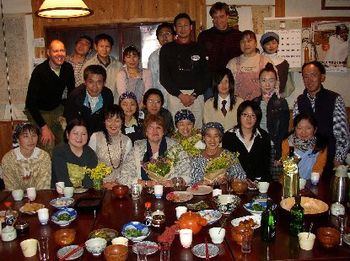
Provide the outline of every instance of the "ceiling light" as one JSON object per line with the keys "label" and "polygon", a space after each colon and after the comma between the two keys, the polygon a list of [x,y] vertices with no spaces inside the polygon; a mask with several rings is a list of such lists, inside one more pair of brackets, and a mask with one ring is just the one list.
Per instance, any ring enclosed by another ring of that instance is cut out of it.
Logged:
{"label": "ceiling light", "polygon": [[93,11],[87,7],[87,5],[81,0],[45,0],[36,13],[37,16],[47,18],[72,18],[86,16],[93,14]]}

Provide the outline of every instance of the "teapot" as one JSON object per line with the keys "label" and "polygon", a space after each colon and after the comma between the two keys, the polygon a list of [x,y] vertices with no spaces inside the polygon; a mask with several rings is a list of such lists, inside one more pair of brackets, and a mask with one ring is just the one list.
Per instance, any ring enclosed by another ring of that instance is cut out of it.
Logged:
{"label": "teapot", "polygon": [[335,174],[332,179],[331,182],[331,196],[332,202],[338,202],[343,204],[346,203],[347,199],[347,193],[349,186],[349,179],[347,175],[347,171],[348,167],[344,165],[341,165],[336,168]]}
{"label": "teapot", "polygon": [[182,229],[191,229],[194,235],[195,234],[196,234],[201,230],[202,226],[206,226],[207,224],[207,220],[197,213],[195,213],[190,211],[181,215],[180,219],[177,221],[176,221],[179,225],[181,230]]}

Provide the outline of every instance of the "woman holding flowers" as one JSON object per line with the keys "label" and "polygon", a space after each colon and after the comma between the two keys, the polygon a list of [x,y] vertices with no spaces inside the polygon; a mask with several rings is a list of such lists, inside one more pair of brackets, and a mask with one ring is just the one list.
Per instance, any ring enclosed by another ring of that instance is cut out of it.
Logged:
{"label": "woman holding flowers", "polygon": [[173,138],[177,140],[182,147],[188,154],[191,157],[199,155],[206,145],[202,141],[202,136],[199,130],[194,128],[195,120],[195,116],[191,111],[186,109],[182,109],[175,114],[175,123],[177,130],[173,136]]}
{"label": "woman holding flowers", "polygon": [[120,174],[120,167],[125,158],[127,154],[132,148],[132,143],[130,139],[126,135],[122,134],[121,129],[124,123],[124,119],[125,119],[123,110],[117,105],[113,105],[105,109],[104,114],[104,127],[102,131],[93,133],[91,137],[89,142],[89,146],[94,150],[97,156],[99,164],[101,162],[112,168],[112,173],[103,179],[104,183],[104,187],[110,189],[118,183],[118,178]]}
{"label": "woman holding flowers", "polygon": [[217,122],[209,122],[202,127],[202,135],[206,147],[199,156],[194,157],[192,163],[191,184],[200,183],[209,184],[218,182],[221,183],[225,180],[226,174],[233,178],[240,179],[245,179],[246,175],[238,160],[237,154],[232,153],[227,150],[221,148],[220,146],[224,132],[223,126]]}
{"label": "woman holding flowers", "polygon": [[138,183],[144,186],[152,186],[159,183],[168,186],[172,186],[172,178],[180,177],[184,179],[186,183],[189,183],[191,169],[190,160],[187,154],[183,150],[179,144],[174,140],[165,136],[165,125],[164,120],[161,116],[155,115],[149,115],[144,122],[144,130],[146,139],[137,141],[136,140],[133,148],[128,155],[122,166],[121,173],[120,182],[129,186],[134,183]]}
{"label": "woman holding flowers", "polygon": [[53,151],[52,162],[52,170],[51,187],[54,188],[56,182],[64,181],[65,186],[82,187],[88,188],[92,187],[93,183],[87,172],[87,168],[95,168],[97,164],[97,157],[94,151],[88,146],[87,147],[88,135],[86,125],[83,120],[75,119],[68,123],[64,135],[65,142],[55,147]]}

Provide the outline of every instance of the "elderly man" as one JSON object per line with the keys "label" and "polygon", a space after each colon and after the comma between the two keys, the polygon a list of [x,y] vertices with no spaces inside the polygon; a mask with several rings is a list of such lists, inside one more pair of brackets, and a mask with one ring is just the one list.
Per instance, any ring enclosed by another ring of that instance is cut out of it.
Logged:
{"label": "elderly man", "polygon": [[327,163],[325,168],[325,172],[328,173],[333,169],[333,166],[337,166],[343,163],[349,149],[349,131],[345,106],[343,99],[339,94],[324,88],[322,84],[325,81],[326,75],[325,67],[318,61],[312,61],[303,65],[302,70],[302,74],[305,87],[303,94],[299,95],[293,109],[293,117],[300,113],[308,113],[314,115],[318,124],[318,132],[322,135],[327,138],[328,144],[328,148]]}
{"label": "elderly man", "polygon": [[106,78],[106,70],[100,65],[90,65],[84,69],[84,84],[74,89],[69,96],[65,105],[64,112],[64,116],[66,119],[67,123],[73,119],[80,118],[86,122],[87,128],[89,135],[95,132],[103,130],[104,120],[103,110],[114,104],[113,103],[113,95],[111,90],[105,86]]}
{"label": "elderly man", "polygon": [[76,40],[75,44],[74,51],[71,55],[67,56],[66,61],[70,63],[73,67],[75,79],[75,86],[77,87],[83,83],[82,69],[84,65],[88,58],[93,46],[93,41],[90,37],[86,35],[82,35]]}
{"label": "elderly man", "polygon": [[[154,83],[153,87],[159,89],[162,93],[164,97],[164,102],[163,107],[167,109],[167,102],[168,94],[166,90],[161,84],[159,80],[159,58],[160,48],[156,50],[149,56],[148,64],[148,68],[151,70],[152,74],[152,78]],[[156,35],[160,45],[162,46],[165,44],[173,41],[175,36],[175,32],[172,24],[165,22],[164,22],[157,27],[156,31]]]}
{"label": "elderly man", "polygon": [[192,23],[191,18],[185,13],[179,13],[174,20],[174,27],[177,34],[177,39],[174,41],[163,46],[160,51],[160,81],[170,95],[168,97],[168,110],[174,115],[179,109],[190,109],[198,120],[195,124],[198,129],[202,126],[204,100],[203,95],[208,87],[208,73],[207,58],[205,54],[205,50],[197,43],[191,41]]}
{"label": "elderly man", "polygon": [[90,65],[100,65],[104,67],[106,71],[107,75],[106,82],[105,81],[106,86],[113,92],[114,98],[115,103],[117,103],[118,99],[116,84],[116,77],[118,72],[122,65],[116,58],[110,55],[114,43],[113,39],[110,35],[102,33],[96,36],[94,42],[95,42],[94,46],[97,53],[87,61],[83,67],[82,72],[82,76],[86,67]]}
{"label": "elderly man", "polygon": [[228,23],[229,13],[229,8],[227,4],[220,2],[216,2],[210,9],[209,13],[212,18],[213,24],[214,26],[209,29],[203,31],[199,34],[198,39],[198,43],[202,44],[205,48],[209,57],[210,62],[208,66],[210,71],[213,72],[221,70],[225,68],[229,60],[240,55],[241,54],[240,45],[241,32],[233,28],[229,27]]}
{"label": "elderly man", "polygon": [[63,130],[59,121],[59,117],[63,114],[62,96],[65,89],[67,89],[68,93],[75,88],[74,72],[71,64],[65,62],[66,52],[64,44],[58,40],[53,40],[49,45],[47,52],[48,59],[33,70],[29,84],[27,93],[26,102],[27,115],[29,120],[36,123],[41,129],[41,143],[46,151],[51,152],[55,143],[57,144],[61,142],[63,137]]}

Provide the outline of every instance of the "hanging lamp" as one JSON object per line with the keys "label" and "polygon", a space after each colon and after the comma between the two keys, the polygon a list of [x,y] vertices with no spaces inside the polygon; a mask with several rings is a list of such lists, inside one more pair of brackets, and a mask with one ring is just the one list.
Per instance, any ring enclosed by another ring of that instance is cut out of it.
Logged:
{"label": "hanging lamp", "polygon": [[36,15],[40,17],[47,18],[73,18],[91,15],[93,14],[93,10],[89,9],[85,3],[81,0],[44,0],[44,1],[37,12],[36,10]]}

